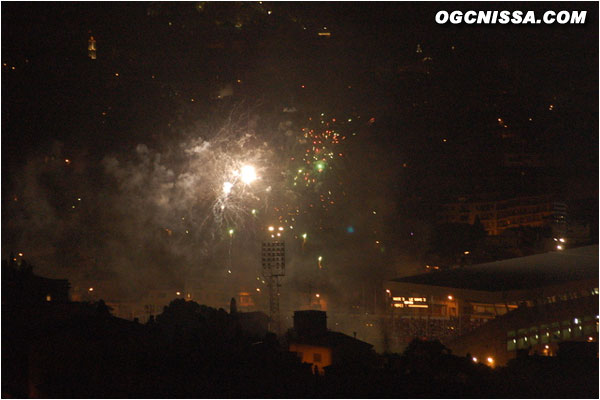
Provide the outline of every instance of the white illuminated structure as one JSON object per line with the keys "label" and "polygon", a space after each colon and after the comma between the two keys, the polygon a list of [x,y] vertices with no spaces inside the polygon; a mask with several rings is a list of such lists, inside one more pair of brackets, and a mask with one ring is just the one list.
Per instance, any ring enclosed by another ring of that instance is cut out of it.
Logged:
{"label": "white illuminated structure", "polygon": [[269,291],[269,307],[271,324],[278,334],[280,334],[280,318],[279,305],[280,287],[279,278],[285,276],[285,243],[282,236],[284,229],[283,227],[276,228],[270,225],[267,229],[270,240],[263,242],[261,250],[262,270],[262,274],[268,283]]}

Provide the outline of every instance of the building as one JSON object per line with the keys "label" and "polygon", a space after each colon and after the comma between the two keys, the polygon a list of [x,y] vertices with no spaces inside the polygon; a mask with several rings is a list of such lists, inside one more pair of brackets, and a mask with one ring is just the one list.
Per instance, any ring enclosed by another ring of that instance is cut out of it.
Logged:
{"label": "building", "polygon": [[389,298],[389,333],[393,347],[400,348],[415,337],[422,337],[439,339],[455,351],[490,357],[494,363],[503,363],[516,356],[517,350],[528,348],[541,354],[552,355],[557,344],[563,340],[598,341],[598,245],[593,245],[476,265],[396,279],[386,283],[386,288]]}
{"label": "building", "polygon": [[598,295],[589,295],[576,298],[560,299],[556,302],[535,304],[527,307],[520,307],[512,312],[497,318],[461,336],[448,338],[445,343],[457,355],[470,354],[485,363],[502,365],[515,358],[522,352],[531,355],[535,354],[547,356],[554,356],[558,354],[563,342],[581,342],[598,343]]}
{"label": "building", "polygon": [[295,352],[302,362],[312,364],[316,372],[323,374],[327,366],[340,366],[347,367],[363,365],[372,361],[375,355],[372,345],[341,333],[327,330],[326,315],[325,311],[309,310],[294,312],[294,327],[288,335],[289,351]]}
{"label": "building", "polygon": [[2,304],[11,304],[15,305],[20,304],[59,303],[65,303],[69,302],[69,293],[70,285],[68,280],[64,279],[52,279],[39,276],[34,274],[31,266],[23,260],[17,265],[17,259],[13,257],[2,269]]}
{"label": "building", "polygon": [[549,195],[518,197],[501,200],[481,200],[462,198],[457,201],[442,205],[437,216],[438,223],[459,223],[474,224],[478,218],[486,232],[490,235],[497,235],[508,229],[524,226],[530,227],[557,226],[565,227],[567,219],[567,207],[565,203],[554,201],[553,197]]}
{"label": "building", "polygon": [[264,337],[267,333],[270,319],[265,313],[258,311],[253,312],[242,312],[232,313],[241,330],[245,333],[257,337]]}

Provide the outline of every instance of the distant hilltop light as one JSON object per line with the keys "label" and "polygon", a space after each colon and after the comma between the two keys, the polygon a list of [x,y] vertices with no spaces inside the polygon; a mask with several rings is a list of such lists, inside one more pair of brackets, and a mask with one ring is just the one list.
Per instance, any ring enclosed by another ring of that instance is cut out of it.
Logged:
{"label": "distant hilltop light", "polygon": [[93,60],[95,60],[97,56],[96,53],[96,41],[93,36],[90,36],[89,40],[88,41],[88,57]]}

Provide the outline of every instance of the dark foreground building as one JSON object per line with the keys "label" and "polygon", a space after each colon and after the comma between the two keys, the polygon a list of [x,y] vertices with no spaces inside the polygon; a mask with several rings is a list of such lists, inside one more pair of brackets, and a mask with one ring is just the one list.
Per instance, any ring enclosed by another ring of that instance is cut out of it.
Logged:
{"label": "dark foreground building", "polygon": [[342,333],[327,330],[326,318],[326,312],[314,310],[294,311],[294,327],[288,334],[289,351],[296,353],[302,362],[312,364],[315,371],[322,375],[327,367],[340,365],[362,367],[373,365],[376,355],[371,344],[356,339]]}

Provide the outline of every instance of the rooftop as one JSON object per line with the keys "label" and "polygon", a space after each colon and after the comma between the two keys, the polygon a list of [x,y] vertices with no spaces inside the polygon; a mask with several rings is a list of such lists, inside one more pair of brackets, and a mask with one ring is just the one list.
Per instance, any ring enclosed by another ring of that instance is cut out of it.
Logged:
{"label": "rooftop", "polygon": [[328,331],[323,334],[305,337],[302,336],[294,338],[290,341],[297,343],[300,343],[333,348],[341,346],[348,347],[360,348],[364,350],[372,349],[373,345],[339,332],[332,331]]}
{"label": "rooftop", "polygon": [[392,281],[465,289],[488,291],[520,290],[560,284],[567,282],[591,279],[598,280],[599,272],[598,268],[599,262],[598,245],[593,245],[534,255],[463,267],[458,269],[448,270],[394,279]]}

